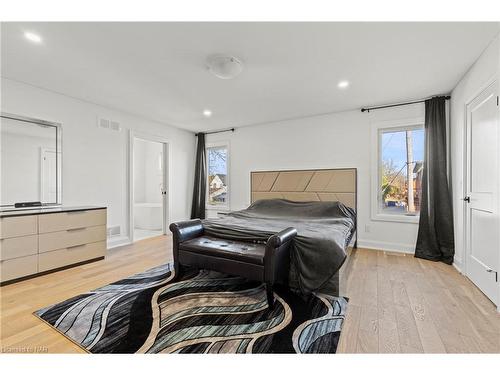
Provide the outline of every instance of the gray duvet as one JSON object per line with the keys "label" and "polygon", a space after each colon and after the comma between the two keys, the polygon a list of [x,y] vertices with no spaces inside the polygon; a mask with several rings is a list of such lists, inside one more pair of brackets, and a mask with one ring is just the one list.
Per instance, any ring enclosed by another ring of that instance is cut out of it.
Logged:
{"label": "gray duvet", "polygon": [[305,293],[319,291],[341,267],[346,258],[346,250],[355,230],[355,211],[339,202],[296,202],[280,199],[258,200],[246,209],[230,213],[222,218],[204,220],[205,233],[227,239],[253,241],[265,241],[271,235],[289,227],[297,228],[298,234],[294,240],[291,251],[291,261],[289,282],[291,287],[298,289]]}

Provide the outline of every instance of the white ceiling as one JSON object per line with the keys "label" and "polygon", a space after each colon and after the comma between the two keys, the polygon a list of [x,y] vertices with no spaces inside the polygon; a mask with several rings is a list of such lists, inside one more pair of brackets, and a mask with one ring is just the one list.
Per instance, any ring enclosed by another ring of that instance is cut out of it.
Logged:
{"label": "white ceiling", "polygon": [[[467,23],[3,23],[1,39],[2,76],[20,81],[194,131],[209,130],[255,124],[316,114],[359,108],[363,106],[408,100],[449,92],[500,30],[500,23]],[[240,58],[245,64],[244,73],[232,80],[221,80],[208,73],[203,66],[206,56],[214,53],[228,53]],[[27,29],[43,37],[43,44],[33,44],[22,36]],[[337,83],[345,78],[352,84],[347,90],[338,90]],[[211,119],[203,118],[202,111],[206,108],[213,110]]]}

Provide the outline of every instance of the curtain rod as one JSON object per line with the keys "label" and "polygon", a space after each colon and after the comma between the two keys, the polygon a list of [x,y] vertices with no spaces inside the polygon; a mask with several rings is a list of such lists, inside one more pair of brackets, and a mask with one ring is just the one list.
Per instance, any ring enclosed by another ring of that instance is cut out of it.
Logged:
{"label": "curtain rod", "polygon": [[[396,104],[392,104],[380,106],[361,108],[361,112],[365,112],[365,111],[369,112],[371,110],[381,109],[393,107],[409,105],[413,104],[422,103],[429,99],[433,98],[431,97],[428,98],[415,101],[400,103]],[[448,95],[449,96],[444,96],[445,100],[448,100],[452,97]]]}
{"label": "curtain rod", "polygon": [[[226,132],[234,132],[235,130],[235,128],[232,128],[228,129],[216,131],[208,132],[202,132],[200,133],[208,134],[212,134]],[[198,133],[196,133],[195,136],[198,136]]]}

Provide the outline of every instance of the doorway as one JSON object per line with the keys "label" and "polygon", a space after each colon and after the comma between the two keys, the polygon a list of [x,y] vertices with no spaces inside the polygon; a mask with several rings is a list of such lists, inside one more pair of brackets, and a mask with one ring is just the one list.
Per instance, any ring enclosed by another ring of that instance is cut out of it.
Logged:
{"label": "doorway", "polygon": [[500,165],[499,146],[500,142],[498,92],[498,85],[496,81],[488,87],[467,105],[466,132],[466,172],[465,195],[464,199],[466,208],[465,222],[466,256],[466,275],[498,308],[500,297],[499,281],[500,251],[499,189],[500,175],[499,171]]}
{"label": "doorway", "polygon": [[131,133],[130,147],[131,149],[131,179],[130,183],[131,193],[130,215],[131,217],[130,233],[132,242],[166,234],[166,225],[168,221],[168,197],[167,193],[168,173],[168,143],[155,136],[151,136],[135,133]]}

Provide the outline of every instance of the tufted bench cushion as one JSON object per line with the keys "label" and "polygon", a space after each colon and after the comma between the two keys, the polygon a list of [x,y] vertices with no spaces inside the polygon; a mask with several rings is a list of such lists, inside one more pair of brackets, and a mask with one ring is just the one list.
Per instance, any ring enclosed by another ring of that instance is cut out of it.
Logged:
{"label": "tufted bench cushion", "polygon": [[258,265],[263,265],[264,263],[265,251],[266,245],[264,244],[227,240],[208,236],[201,236],[183,242],[179,244],[179,250],[194,252],[201,254],[239,261],[243,261]]}
{"label": "tufted bench cushion", "polygon": [[174,223],[169,226],[173,236],[174,280],[181,277],[183,266],[207,269],[232,275],[237,275],[252,280],[264,282],[266,286],[266,292],[269,308],[273,308],[274,302],[273,285],[277,282],[287,286],[290,258],[290,249],[292,241],[297,236],[297,229],[290,227],[270,236],[265,243],[234,241],[210,236],[205,233],[203,222],[197,219]]}

